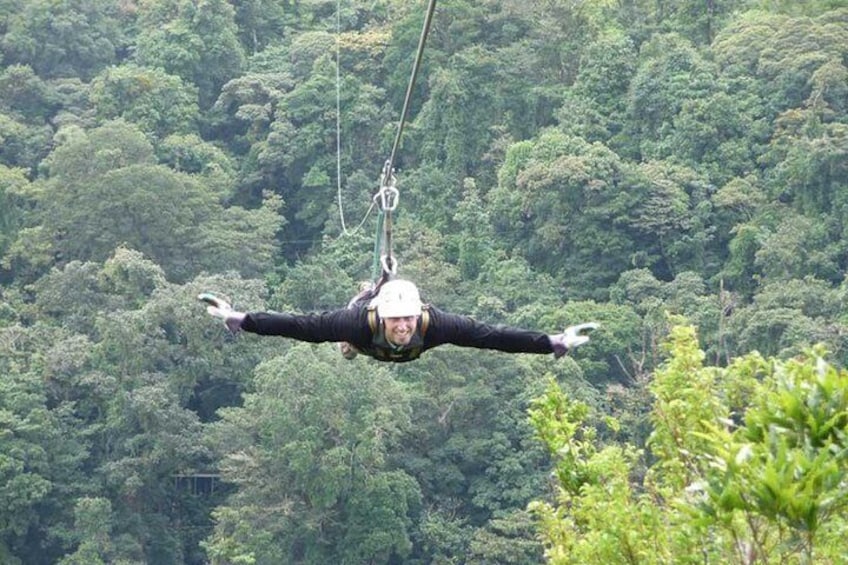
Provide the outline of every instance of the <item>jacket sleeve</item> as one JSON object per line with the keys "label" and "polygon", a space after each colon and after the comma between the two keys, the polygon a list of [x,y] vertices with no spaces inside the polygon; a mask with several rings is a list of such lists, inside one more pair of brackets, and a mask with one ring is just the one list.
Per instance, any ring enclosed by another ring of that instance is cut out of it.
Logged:
{"label": "jacket sleeve", "polygon": [[444,344],[452,344],[458,346],[497,350],[512,353],[535,353],[544,354],[553,352],[548,335],[538,331],[527,330],[500,325],[492,325],[479,322],[470,317],[446,313],[431,306],[432,326],[425,336],[425,347],[429,348]]}
{"label": "jacket sleeve", "polygon": [[341,309],[319,313],[301,314],[263,312],[248,313],[242,323],[241,328],[248,332],[269,336],[280,336],[310,342],[346,341],[359,343],[371,339],[365,311],[358,309]]}

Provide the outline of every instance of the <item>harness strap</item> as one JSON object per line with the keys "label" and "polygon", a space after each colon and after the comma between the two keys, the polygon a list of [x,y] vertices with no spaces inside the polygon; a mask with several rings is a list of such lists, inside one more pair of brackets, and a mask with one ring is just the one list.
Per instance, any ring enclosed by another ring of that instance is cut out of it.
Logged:
{"label": "harness strap", "polygon": [[377,315],[375,306],[369,306],[367,315],[368,323],[370,329],[373,335],[377,332]]}
{"label": "harness strap", "polygon": [[429,305],[423,305],[422,308],[420,328],[421,337],[423,338],[426,334],[429,324],[430,320]]}

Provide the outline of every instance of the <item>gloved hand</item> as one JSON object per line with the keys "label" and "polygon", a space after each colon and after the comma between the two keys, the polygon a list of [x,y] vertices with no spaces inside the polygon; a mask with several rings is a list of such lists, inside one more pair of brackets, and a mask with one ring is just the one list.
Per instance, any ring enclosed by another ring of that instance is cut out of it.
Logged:
{"label": "gloved hand", "polygon": [[565,355],[571,350],[590,341],[588,336],[580,333],[587,330],[593,330],[599,327],[598,323],[591,322],[567,327],[563,333],[548,336],[556,359]]}
{"label": "gloved hand", "polygon": [[246,313],[234,311],[228,302],[210,293],[201,293],[197,298],[207,304],[207,312],[214,317],[221,318],[230,332],[234,334],[240,331],[242,322],[246,316]]}

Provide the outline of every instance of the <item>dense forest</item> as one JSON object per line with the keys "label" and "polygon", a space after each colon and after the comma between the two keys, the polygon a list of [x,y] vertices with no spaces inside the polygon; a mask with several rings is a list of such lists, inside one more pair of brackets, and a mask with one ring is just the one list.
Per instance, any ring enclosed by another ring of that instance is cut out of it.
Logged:
{"label": "dense forest", "polygon": [[[423,0],[0,0],[0,561],[4,564],[242,564],[837,563],[848,551],[848,235],[848,2],[839,0],[441,0],[436,6],[414,87],[407,93],[429,3]],[[573,323],[598,321],[591,342],[569,357],[502,353],[445,346],[403,366],[341,357],[336,346],[226,332],[195,298],[201,291],[221,292],[241,310],[314,311],[342,307],[372,275],[377,216],[371,202],[400,124],[393,240],[401,276],[418,282],[426,301],[484,321],[555,332]]]}

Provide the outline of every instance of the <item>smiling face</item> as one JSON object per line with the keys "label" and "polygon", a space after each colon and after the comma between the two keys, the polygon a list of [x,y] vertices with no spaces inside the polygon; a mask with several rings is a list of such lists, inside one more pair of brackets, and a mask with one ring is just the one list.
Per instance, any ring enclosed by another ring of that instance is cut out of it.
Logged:
{"label": "smiling face", "polygon": [[405,317],[392,317],[383,319],[385,335],[386,339],[392,344],[400,346],[407,345],[411,340],[415,333],[419,316],[407,316]]}

